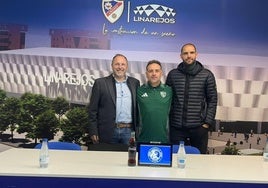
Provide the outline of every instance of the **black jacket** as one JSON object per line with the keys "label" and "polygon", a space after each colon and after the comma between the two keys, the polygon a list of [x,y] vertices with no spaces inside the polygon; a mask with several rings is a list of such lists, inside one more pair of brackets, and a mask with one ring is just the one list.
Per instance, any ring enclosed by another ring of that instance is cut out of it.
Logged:
{"label": "black jacket", "polygon": [[173,93],[173,98],[170,115],[170,126],[179,127],[186,127],[191,128],[200,126],[205,123],[210,126],[215,124],[215,119],[217,103],[217,94],[216,83],[215,78],[212,72],[204,68],[200,62],[196,61],[194,66],[189,70],[185,63],[180,63],[177,68],[170,71],[167,77],[166,84],[172,87]]}

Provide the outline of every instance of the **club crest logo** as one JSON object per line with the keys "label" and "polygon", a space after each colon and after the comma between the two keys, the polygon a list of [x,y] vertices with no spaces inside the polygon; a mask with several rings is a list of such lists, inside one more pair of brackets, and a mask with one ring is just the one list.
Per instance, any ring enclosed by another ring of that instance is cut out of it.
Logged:
{"label": "club crest logo", "polygon": [[167,94],[165,91],[161,91],[160,94],[162,98],[165,98]]}
{"label": "club crest logo", "polygon": [[104,15],[109,22],[113,23],[117,21],[121,16],[123,12],[124,8],[124,1],[122,0],[102,0],[102,10]]}
{"label": "club crest logo", "polygon": [[157,163],[162,160],[163,156],[163,153],[161,149],[157,147],[154,147],[150,149],[147,154],[149,160],[153,162],[153,163]]}

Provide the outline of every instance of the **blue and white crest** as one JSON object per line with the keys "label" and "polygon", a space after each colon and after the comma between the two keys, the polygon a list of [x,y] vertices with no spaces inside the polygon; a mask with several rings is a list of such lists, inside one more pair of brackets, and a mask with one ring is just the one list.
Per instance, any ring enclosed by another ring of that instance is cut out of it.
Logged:
{"label": "blue and white crest", "polygon": [[152,161],[154,163],[158,163],[163,157],[163,153],[161,149],[157,147],[155,147],[151,148],[148,152],[147,155],[150,161]]}
{"label": "blue and white crest", "polygon": [[117,21],[121,16],[123,12],[124,8],[124,0],[102,0],[102,10],[104,14],[104,15],[109,22],[113,23]]}

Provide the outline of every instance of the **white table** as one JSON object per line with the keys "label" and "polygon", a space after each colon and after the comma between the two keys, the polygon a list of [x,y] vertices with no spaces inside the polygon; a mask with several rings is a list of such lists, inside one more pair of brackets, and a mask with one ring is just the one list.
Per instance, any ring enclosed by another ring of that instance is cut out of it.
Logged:
{"label": "white table", "polygon": [[138,184],[149,186],[156,185],[160,186],[187,185],[193,185],[197,187],[203,186],[210,187],[241,187],[268,187],[268,163],[264,162],[261,156],[239,156],[217,155],[187,155],[187,165],[185,169],[178,169],[176,166],[176,155],[173,155],[173,167],[139,167],[141,166],[131,167],[127,167],[127,152],[84,151],[64,151],[50,150],[50,161],[48,169],[40,169],[38,165],[39,150],[33,149],[11,149],[0,153],[0,187],[16,186],[19,187],[26,187],[30,185],[37,185],[40,187],[46,187],[60,181],[62,187],[65,184],[70,185],[74,184],[78,187],[89,183],[96,185],[100,184],[104,186],[114,184],[113,187],[126,184],[130,187],[128,182],[135,182],[132,187],[137,187]]}

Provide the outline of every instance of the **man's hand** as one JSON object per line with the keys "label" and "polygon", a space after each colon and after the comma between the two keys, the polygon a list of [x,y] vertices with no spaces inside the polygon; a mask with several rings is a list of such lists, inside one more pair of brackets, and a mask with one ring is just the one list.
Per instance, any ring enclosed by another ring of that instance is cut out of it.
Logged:
{"label": "man's hand", "polygon": [[208,124],[204,124],[202,125],[204,129],[205,128],[208,129],[209,127],[209,125]]}
{"label": "man's hand", "polygon": [[90,137],[94,145],[95,144],[99,143],[99,137],[97,135],[93,135]]}

